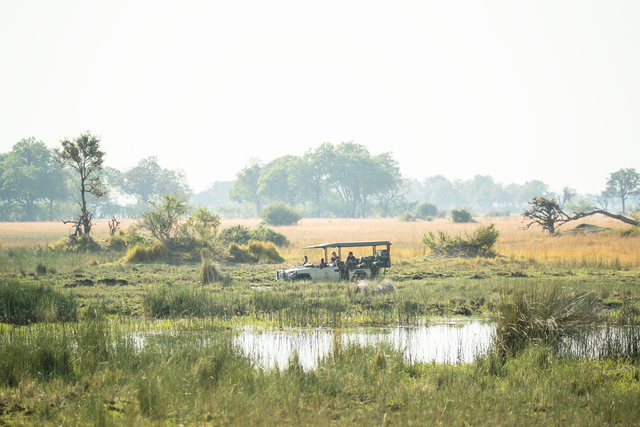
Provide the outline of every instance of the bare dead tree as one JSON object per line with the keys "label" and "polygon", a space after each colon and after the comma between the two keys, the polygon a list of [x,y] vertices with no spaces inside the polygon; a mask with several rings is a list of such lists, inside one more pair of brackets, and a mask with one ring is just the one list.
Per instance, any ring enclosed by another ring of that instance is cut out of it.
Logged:
{"label": "bare dead tree", "polygon": [[523,216],[523,222],[529,221],[523,229],[529,229],[531,225],[536,224],[540,225],[543,229],[551,234],[555,234],[556,229],[568,222],[576,220],[597,214],[601,214],[621,221],[634,226],[639,226],[638,222],[622,215],[613,214],[603,210],[596,210],[588,212],[578,213],[572,216],[563,212],[555,198],[550,199],[540,196],[536,196],[529,203],[532,207],[528,210],[524,209]]}
{"label": "bare dead tree", "polygon": [[110,236],[114,236],[117,231],[119,230],[120,222],[118,221],[117,220],[115,216],[112,216],[111,220],[108,223]]}

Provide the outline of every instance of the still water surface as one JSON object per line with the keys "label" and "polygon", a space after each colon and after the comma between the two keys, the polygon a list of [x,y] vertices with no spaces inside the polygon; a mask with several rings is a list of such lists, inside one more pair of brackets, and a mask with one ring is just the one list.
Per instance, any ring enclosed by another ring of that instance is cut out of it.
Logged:
{"label": "still water surface", "polygon": [[239,330],[233,343],[264,368],[272,368],[277,363],[281,368],[286,365],[293,351],[297,351],[301,365],[305,370],[315,368],[318,360],[331,352],[337,334],[341,340],[343,346],[353,343],[365,346],[375,346],[381,343],[385,343],[395,350],[403,350],[408,362],[461,363],[471,363],[477,354],[484,351],[490,346],[495,330],[495,323],[488,319],[475,319],[471,320],[452,320],[431,322],[427,325],[410,327],[358,328],[333,329],[329,328],[284,329],[266,328],[247,328]]}

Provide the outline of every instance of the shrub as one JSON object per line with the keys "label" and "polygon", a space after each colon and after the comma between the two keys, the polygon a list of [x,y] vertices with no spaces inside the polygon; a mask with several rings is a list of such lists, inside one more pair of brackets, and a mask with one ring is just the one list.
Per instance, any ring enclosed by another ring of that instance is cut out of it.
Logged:
{"label": "shrub", "polygon": [[399,219],[402,222],[411,222],[416,221],[416,218],[414,214],[410,212],[405,212],[403,213],[402,213]]}
{"label": "shrub", "polygon": [[228,249],[228,253],[231,258],[233,262],[240,263],[248,263],[257,262],[257,259],[249,253],[248,249],[242,247],[235,243],[231,243]]}
{"label": "shrub", "polygon": [[119,234],[114,234],[116,235],[111,235],[107,237],[107,241],[109,245],[110,248],[116,251],[121,251],[125,249],[126,249],[127,243],[124,236]]}
{"label": "shrub", "polygon": [[282,202],[269,204],[262,211],[261,216],[265,221],[268,224],[276,226],[281,225],[289,225],[296,224],[302,217],[299,212]]}
{"label": "shrub", "polygon": [[285,235],[265,226],[259,225],[250,232],[251,240],[256,240],[266,242],[271,242],[277,246],[288,246],[289,241]]}
{"label": "shrub", "polygon": [[220,218],[206,209],[201,207],[192,214],[186,221],[184,226],[186,234],[191,237],[199,239],[203,243],[208,243],[212,241],[216,235],[220,222]]}
{"label": "shrub", "polygon": [[77,305],[72,295],[65,295],[54,289],[51,285],[42,283],[36,284],[9,279],[0,281],[0,322],[24,325],[28,323],[41,322],[68,321],[77,319]]}
{"label": "shrub", "polygon": [[510,211],[505,211],[494,210],[487,212],[485,215],[485,217],[491,218],[496,217],[509,217],[510,215]]}
{"label": "shrub", "polygon": [[252,240],[266,241],[271,242],[278,246],[286,246],[290,243],[285,235],[265,226],[260,225],[253,229],[242,225],[238,225],[226,228],[221,231],[218,238],[222,243],[227,244],[235,243],[239,245],[246,245]]}
{"label": "shrub", "polygon": [[423,242],[432,250],[441,247],[451,246],[466,247],[473,247],[480,250],[489,251],[494,247],[500,232],[495,228],[495,224],[491,224],[487,226],[480,226],[472,233],[465,232],[465,238],[459,235],[452,236],[440,230],[437,230],[437,236],[431,231],[427,234],[423,234]]}
{"label": "shrub", "polygon": [[416,207],[415,213],[416,217],[424,219],[428,217],[438,216],[438,210],[436,205],[428,202],[423,202]]}
{"label": "shrub", "polygon": [[437,217],[440,218],[445,218],[447,215],[447,210],[445,209],[439,209],[438,212]]}
{"label": "shrub", "polygon": [[246,244],[250,241],[252,237],[250,228],[242,225],[236,225],[223,229],[219,234],[219,240],[224,243],[229,244],[234,243],[242,245]]}
{"label": "shrub", "polygon": [[271,242],[256,241],[252,241],[248,244],[247,248],[251,254],[260,260],[269,263],[280,263],[284,261],[278,252],[276,246]]}
{"label": "shrub", "polygon": [[128,250],[123,260],[125,262],[145,262],[166,259],[168,256],[170,251],[165,244],[159,241],[155,241],[151,246],[144,246],[136,245]]}
{"label": "shrub", "polygon": [[285,261],[278,252],[276,247],[272,242],[250,241],[245,248],[233,243],[229,245],[228,252],[233,261],[237,263],[254,263],[259,261],[269,263],[279,263]]}
{"label": "shrub", "polygon": [[471,221],[472,215],[470,212],[465,209],[461,208],[459,209],[452,209],[451,212],[452,219],[454,223],[467,223]]}

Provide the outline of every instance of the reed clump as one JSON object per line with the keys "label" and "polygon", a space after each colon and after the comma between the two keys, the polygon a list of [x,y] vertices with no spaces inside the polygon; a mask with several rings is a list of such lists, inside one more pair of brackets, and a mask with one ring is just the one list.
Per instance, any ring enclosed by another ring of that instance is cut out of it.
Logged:
{"label": "reed clump", "polygon": [[136,245],[128,250],[123,260],[125,262],[148,262],[166,259],[169,255],[170,251],[164,243],[156,240],[149,246]]}
{"label": "reed clump", "polygon": [[572,338],[581,336],[594,325],[598,318],[598,306],[594,294],[589,292],[577,292],[567,287],[563,286],[559,282],[543,284],[530,282],[510,287],[503,287],[500,291],[495,342],[497,350],[502,354],[504,358],[516,356],[520,351],[533,344],[546,344],[557,348],[565,338]]}
{"label": "reed clump", "polygon": [[73,296],[64,294],[45,283],[31,283],[13,279],[2,279],[0,283],[0,322],[21,325],[38,322],[47,322],[70,321],[77,319],[77,304]]}

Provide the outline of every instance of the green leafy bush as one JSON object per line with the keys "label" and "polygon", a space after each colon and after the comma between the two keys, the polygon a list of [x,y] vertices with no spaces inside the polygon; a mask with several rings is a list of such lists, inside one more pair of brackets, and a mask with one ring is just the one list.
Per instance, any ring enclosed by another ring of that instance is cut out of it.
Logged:
{"label": "green leafy bush", "polygon": [[438,215],[438,210],[436,205],[428,202],[424,202],[419,204],[416,208],[415,213],[416,217],[423,219],[427,217],[433,217]]}
{"label": "green leafy bush", "polygon": [[302,217],[299,212],[282,202],[272,203],[262,209],[261,216],[265,221],[268,224],[276,226],[283,225],[289,225],[296,224]]}
{"label": "green leafy bush", "polygon": [[466,223],[470,222],[472,218],[472,214],[468,211],[465,209],[461,208],[459,209],[452,209],[451,212],[452,219],[454,223]]}
{"label": "green leafy bush", "polygon": [[441,247],[451,246],[466,247],[471,247],[486,251],[490,251],[495,244],[499,235],[499,231],[495,228],[495,224],[491,224],[487,226],[480,226],[472,233],[465,232],[465,237],[458,235],[450,235],[440,230],[437,230],[437,236],[431,231],[427,234],[423,234],[423,242],[432,250]]}
{"label": "green leafy bush", "polygon": [[416,218],[414,214],[410,212],[405,212],[403,213],[402,213],[399,219],[402,222],[411,222],[416,221]]}
{"label": "green leafy bush", "polygon": [[223,229],[219,234],[218,238],[222,243],[227,244],[235,243],[239,245],[246,245],[252,240],[266,241],[271,242],[278,246],[286,246],[290,243],[285,235],[265,226],[260,225],[253,229],[242,225],[237,225]]}
{"label": "green leafy bush", "polygon": [[154,241],[151,246],[146,246],[136,245],[128,250],[123,260],[125,262],[146,262],[166,259],[170,252],[166,245],[160,241]]}
{"label": "green leafy bush", "polygon": [[277,246],[288,246],[289,241],[285,235],[262,225],[258,225],[257,227],[250,231],[250,240],[254,240],[266,242],[271,242]]}

